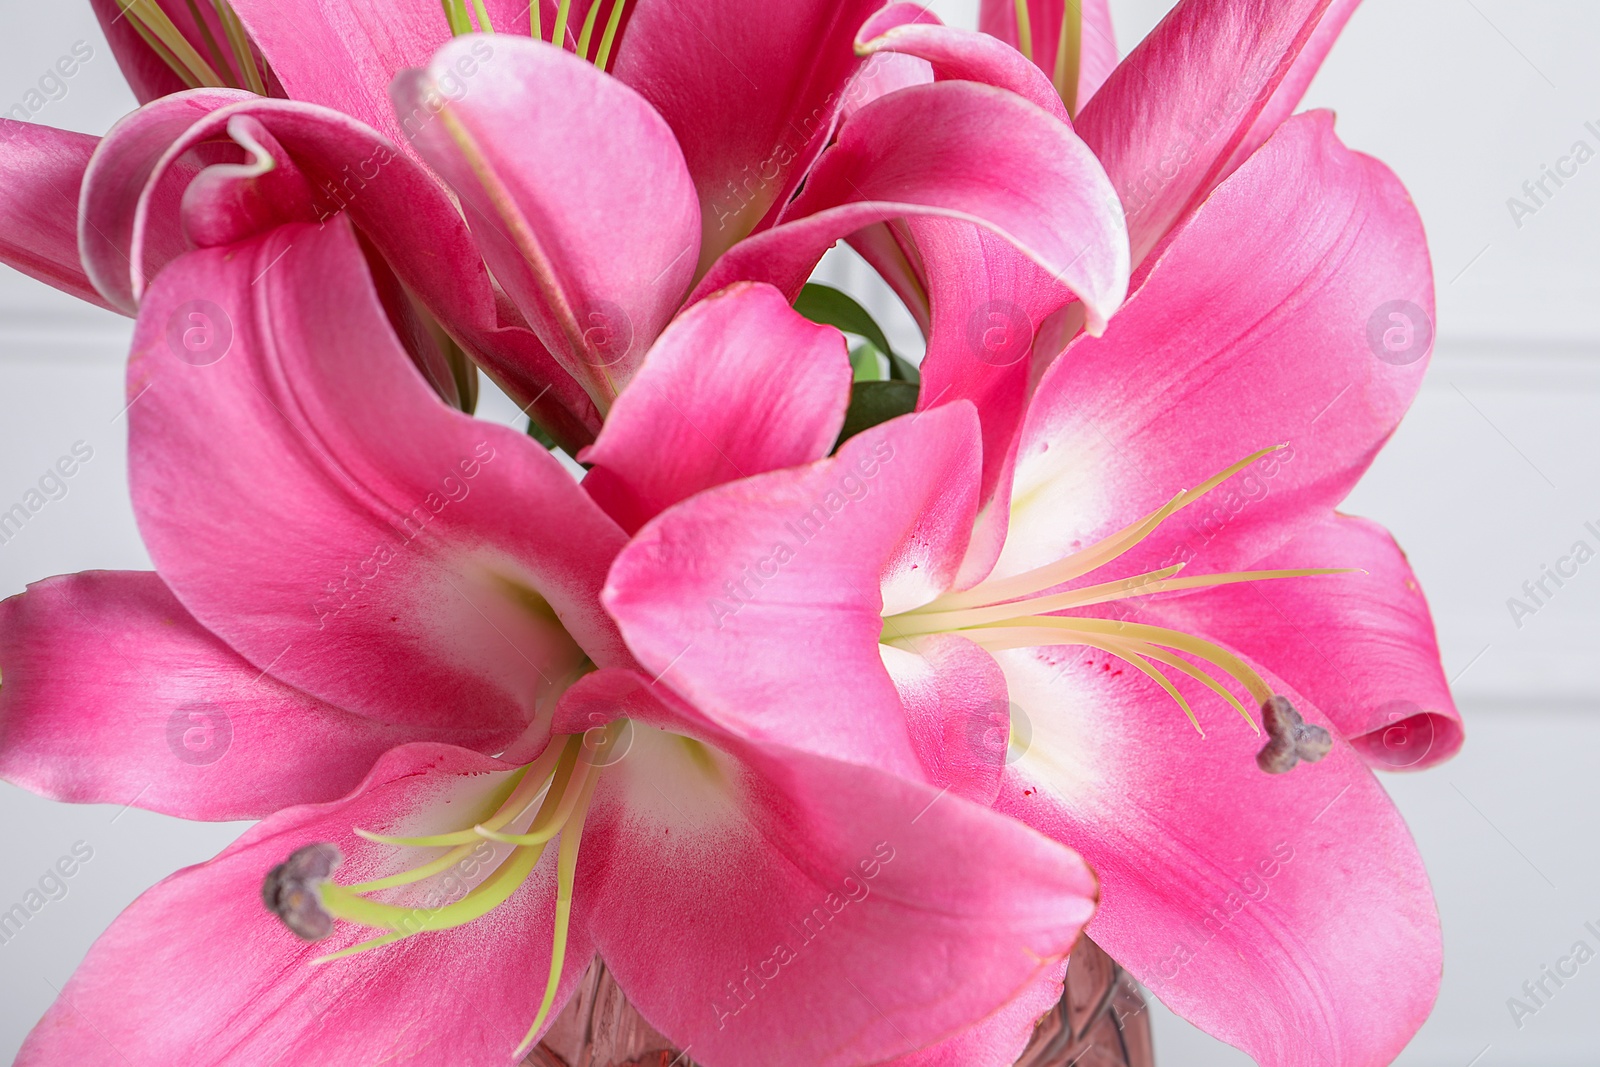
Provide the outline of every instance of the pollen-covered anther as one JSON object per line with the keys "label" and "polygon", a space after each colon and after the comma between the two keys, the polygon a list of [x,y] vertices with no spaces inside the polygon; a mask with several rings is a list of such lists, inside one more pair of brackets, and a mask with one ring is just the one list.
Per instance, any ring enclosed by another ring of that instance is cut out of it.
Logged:
{"label": "pollen-covered anther", "polygon": [[1270,738],[1257,755],[1257,765],[1268,774],[1281,774],[1292,770],[1300,761],[1317,762],[1331,750],[1332,738],[1328,731],[1319,725],[1306,723],[1287,697],[1275,695],[1261,704],[1264,726]]}
{"label": "pollen-covered anther", "polygon": [[338,848],[327,841],[300,847],[267,874],[262,887],[263,903],[296,935],[307,941],[318,941],[329,936],[333,929],[333,916],[323,907],[317,887],[329,879],[343,858]]}

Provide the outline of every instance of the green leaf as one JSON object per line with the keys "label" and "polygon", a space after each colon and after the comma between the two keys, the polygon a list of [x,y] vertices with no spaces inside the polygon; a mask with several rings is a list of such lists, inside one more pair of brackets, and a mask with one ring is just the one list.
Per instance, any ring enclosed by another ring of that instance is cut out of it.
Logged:
{"label": "green leaf", "polygon": [[794,304],[796,311],[815,322],[832,325],[844,331],[858,335],[875,346],[880,352],[891,353],[892,349],[884,333],[869,313],[854,299],[840,290],[819,283],[806,283]]}
{"label": "green leaf", "polygon": [[886,336],[870,314],[852,297],[832,287],[817,283],[807,283],[794,304],[795,310],[812,321],[833,326],[861,337],[885,356],[889,364],[890,379],[905,382],[920,383],[920,373],[916,365],[893,351]]}
{"label": "green leaf", "polygon": [[528,435],[537,441],[547,449],[554,449],[558,446],[552,435],[530,416],[527,429]]}
{"label": "green leaf", "polygon": [[856,434],[890,419],[914,411],[920,389],[916,383],[893,380],[855,382],[851,388],[851,398],[839,439],[834,448]]}
{"label": "green leaf", "polygon": [[850,351],[850,358],[854,382],[883,380],[885,376],[884,371],[884,359],[879,349],[870,342],[865,342]]}
{"label": "green leaf", "polygon": [[896,353],[891,352],[886,354],[890,367],[890,379],[916,384],[920,384],[920,372],[917,366]]}

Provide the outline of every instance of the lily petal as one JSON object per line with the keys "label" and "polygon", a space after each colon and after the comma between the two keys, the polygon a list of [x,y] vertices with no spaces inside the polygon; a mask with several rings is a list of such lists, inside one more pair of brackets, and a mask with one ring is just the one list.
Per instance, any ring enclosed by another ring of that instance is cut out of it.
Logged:
{"label": "lily petal", "polygon": [[[1095,878],[1075,855],[982,806],[924,784],[794,750],[735,739],[688,710],[663,710],[633,723],[633,744],[624,759],[603,773],[586,829],[587,866],[578,883],[596,947],[642,1014],[709,1064],[761,1063],[781,1067],[844,1067],[883,1060],[967,1030],[1058,967],[1094,906]],[[662,915],[675,916],[674,933],[663,937]]]}
{"label": "lily petal", "polygon": [[398,144],[406,144],[403,128],[388,99],[386,88],[399,71],[425,65],[433,52],[450,39],[450,29],[437,0],[391,0],[379,6],[343,0],[229,0],[254,41],[259,45],[290,98],[322,105],[348,115],[381,132]]}
{"label": "lily petal", "polygon": [[[1109,0],[1026,0],[1032,61],[1043,71],[1052,73],[1057,70],[1064,14],[1069,3],[1077,2],[1081,14],[1080,49],[1076,90],[1076,108],[1081,111],[1117,67],[1119,59],[1109,8]],[[1019,31],[1016,0],[981,0],[979,11],[979,29],[1019,49],[1023,44]]]}
{"label": "lily petal", "polygon": [[98,138],[11,119],[0,119],[0,261],[31,277],[99,306],[115,310],[96,290],[84,270],[77,250],[77,204],[84,173]]}
{"label": "lily petal", "polygon": [[969,403],[959,402],[885,423],[852,437],[827,461],[746,479],[704,492],[670,509],[645,526],[614,562],[602,599],[645,669],[714,721],[744,736],[920,778],[923,774],[895,688],[878,652],[885,598],[923,604],[937,594],[960,561],[976,507],[976,417]]}
{"label": "lily petal", "polygon": [[1057,1005],[1062,997],[1066,962],[1046,970],[1001,1009],[975,1026],[943,1041],[889,1062],[883,1067],[1014,1067],[1034,1037],[1039,1020]]}
{"label": "lily petal", "polygon": [[[1045,373],[1029,409],[1017,461],[1009,531],[996,573],[1012,574],[1051,562],[1159,508],[1180,489],[1194,487],[1260,449],[1289,445],[1171,520],[1120,562],[1130,574],[1187,561],[1193,574],[1245,569],[1321,518],[1349,491],[1398,423],[1419,386],[1432,336],[1433,288],[1422,224],[1402,185],[1386,167],[1341,145],[1327,113],[1311,113],[1292,119],[1209,199],[1181,229],[1102,338],[1080,337]],[[1390,351],[1371,333],[1393,329],[1388,314],[1400,314],[1412,331],[1402,351]]]}
{"label": "lily petal", "polygon": [[974,81],[1011,90],[1070,125],[1071,120],[1059,94],[1041,70],[1014,49],[988,34],[961,30],[943,25],[921,5],[902,1],[887,6],[864,23],[856,37],[856,50],[863,55],[890,53],[915,56],[930,63],[936,78]]}
{"label": "lily petal", "polygon": [[459,741],[472,747],[493,744],[495,737],[445,727],[426,732],[361,718],[319,701],[251,665],[192,619],[155,574],[144,572],[90,572],[40,581],[0,605],[0,776],[39,794],[67,802],[129,804],[193,820],[260,819],[291,805],[334,800],[356,785],[379,756],[399,743],[421,739]]}
{"label": "lily petal", "polygon": [[638,91],[665,118],[681,148],[698,194],[702,238],[697,244],[701,275],[718,256],[761,225],[776,206],[786,204],[831,135],[847,83],[863,62],[851,49],[855,31],[883,0],[793,0],[777,5],[738,0],[685,4],[675,0],[639,0],[632,12],[614,68],[617,77]]}
{"label": "lily petal", "polygon": [[617,402],[596,444],[577,457],[593,466],[583,487],[627,532],[633,532],[664,509],[700,491],[739,478],[822,459],[830,451],[842,427],[849,396],[851,371],[844,339],[838,330],[804,320],[771,286],[740,284],[692,306],[671,324],[654,345],[635,380]]}
{"label": "lily petal", "polygon": [[[346,856],[337,878],[344,882],[394,873],[394,849],[357,838],[351,827],[415,834],[457,829],[473,809],[494,811],[487,798],[513,768],[487,757],[438,745],[410,745],[387,754],[357,791],[337,803],[285,810],[254,827],[215,859],[172,875],[135,901],[96,943],[18,1055],[20,1067],[126,1058],[129,1062],[210,1065],[280,1062],[353,1067],[378,1062],[418,1066],[442,1062],[478,1067],[508,1063],[542,996],[550,953],[556,891],[554,849],[508,902],[467,926],[426,933],[350,958],[313,967],[311,960],[373,936],[370,930],[347,924],[316,945],[300,940],[262,906],[261,888],[268,871],[301,846],[330,841]],[[574,923],[564,975],[563,1001],[580,980],[592,950]],[[470,855],[457,866],[452,883],[459,895],[490,866]],[[451,898],[440,888],[397,901],[417,904],[419,916]]]}
{"label": "lily petal", "polygon": [[[183,190],[211,157],[185,155],[195,143],[186,143],[177,154],[168,151],[204,118],[230,105],[254,99],[250,94],[231,89],[200,89],[168,95],[118,121],[96,148],[84,174],[79,219],[79,245],[85,271],[105,300],[125,314],[135,315],[144,287],[161,267],[191,248],[183,231],[180,207]],[[244,154],[235,149],[226,158],[239,161]]]}
{"label": "lily petal", "polygon": [[[427,70],[397,78],[393,94],[402,114],[423,116],[414,132],[416,147],[460,195],[491,269],[547,347],[605,410],[628,381],[648,346],[676,311],[693,275],[700,238],[695,190],[671,129],[642,97],[568,52],[526,38],[462,38],[441,49]],[[462,89],[458,66],[473,61],[475,72]]]}
{"label": "lily petal", "polygon": [[1334,566],[1356,569],[1356,573],[1304,579],[1223,586],[1146,604],[1147,613],[1169,620],[1163,624],[1207,636],[1265,662],[1317,705],[1364,760],[1379,770],[1420,770],[1453,757],[1463,743],[1463,726],[1445,679],[1429,607],[1405,556],[1385,529],[1368,520],[1335,514],[1302,533],[1251,569],[1289,569]]}
{"label": "lily petal", "polygon": [[1139,264],[1156,244],[1277,129],[1294,107],[1320,60],[1354,5],[1340,0],[1182,0],[1117,68],[1078,117],[1077,130],[1101,160],[1121,196],[1127,212],[1134,262]]}
{"label": "lily petal", "polygon": [[[796,294],[821,256],[836,241],[868,225],[902,217],[935,217],[955,220],[990,231],[1010,243],[1050,275],[1054,284],[1079,297],[1087,308],[1091,329],[1100,329],[1125,295],[1129,268],[1120,212],[1098,163],[1066,126],[1013,93],[967,81],[912,86],[882,97],[853,114],[809,177],[801,195],[785,209],[780,226],[742,242],[725,255],[695,289],[697,298],[740,279],[767,281],[787,294]],[[997,128],[1008,131],[1003,139],[992,135]]]}
{"label": "lily petal", "polygon": [[192,253],[169,265],[143,301],[129,372],[131,471],[135,511],[158,570],[190,613],[257,666],[339,707],[392,722],[443,723],[514,733],[539,716],[584,661],[632,663],[596,600],[606,567],[625,537],[552,457],[524,434],[452,411],[426,386],[389,329],[348,222],[337,218],[324,226],[283,226],[247,243]]}
{"label": "lily petal", "polygon": [[[222,90],[197,90],[164,98],[121,121],[101,144],[86,176],[80,239],[89,276],[116,306],[134,314],[148,282],[168,263],[208,239],[237,238],[295,216],[283,208],[288,199],[262,186],[312,186],[316,220],[346,213],[432,315],[527,410],[574,450],[592,440],[601,420],[582,388],[562,369],[493,286],[474,239],[442,186],[419,164],[375,130],[327,108]],[[254,130],[268,136],[280,155],[265,151]],[[205,177],[207,164],[225,163],[218,178]],[[203,187],[186,200],[195,181]],[[415,121],[432,122],[430,112]]]}
{"label": "lily petal", "polygon": [[[1415,844],[1383,788],[1350,747],[1337,739],[1328,757],[1277,776],[1260,772],[1254,758],[1262,740],[1230,713],[1201,739],[1163,691],[1119,661],[1080,647],[999,653],[1013,699],[1031,719],[1032,746],[1010,771],[998,807],[1081,852],[1103,880],[1102,902],[1088,933],[1171,1009],[1264,1064],[1334,1064],[1369,1067],[1390,1063],[1430,1012],[1438,987],[1441,964],[1440,929],[1429,883]],[[1219,702],[1185,677],[1176,682],[1200,710]],[[1324,722],[1314,706],[1290,693],[1307,722]]]}
{"label": "lily petal", "polygon": [[928,782],[985,805],[994,803],[1010,745],[1010,717],[1004,677],[989,654],[962,636],[936,633],[891,646],[880,646],[880,655],[896,687],[907,717],[910,733]]}

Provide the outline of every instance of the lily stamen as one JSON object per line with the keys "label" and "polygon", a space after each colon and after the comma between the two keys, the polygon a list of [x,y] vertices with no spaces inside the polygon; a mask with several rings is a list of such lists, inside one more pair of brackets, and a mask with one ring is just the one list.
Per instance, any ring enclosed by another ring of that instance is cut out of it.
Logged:
{"label": "lily stamen", "polygon": [[1052,80],[1072,120],[1077,118],[1077,95],[1081,61],[1082,39],[1082,0],[1063,0],[1063,15]]}
{"label": "lily stamen", "polygon": [[[387,932],[312,960],[319,964],[363,953],[424,932],[456,928],[486,915],[504,903],[532,877],[549,842],[558,836],[556,909],[550,972],[545,993],[527,1037],[516,1052],[518,1059],[527,1052],[552,1008],[561,979],[569,931],[578,853],[584,824],[601,771],[608,762],[602,755],[616,743],[623,725],[619,721],[604,729],[598,742],[589,740],[596,731],[554,739],[537,760],[512,774],[486,805],[493,813],[460,830],[424,836],[390,836],[355,830],[365,840],[404,847],[449,847],[444,854],[401,873],[343,886],[330,878],[339,851],[328,843],[305,847],[269,874],[263,893],[269,907],[301,936],[314,941],[330,935],[336,918]],[[449,871],[487,841],[513,846],[488,876],[454,902],[435,907],[417,907],[372,900],[370,894],[419,883]],[[505,833],[503,829],[529,816],[534,811],[525,833]]]}
{"label": "lily stamen", "polygon": [[1199,660],[1244,688],[1260,708],[1277,698],[1262,677],[1239,657],[1212,643],[1174,629],[1117,620],[1055,613],[1166,592],[1209,588],[1238,583],[1350,573],[1343,568],[1303,568],[1230,572],[1178,577],[1184,563],[1075,589],[1061,587],[1117,560],[1147,539],[1168,518],[1282,445],[1253,453],[1192,489],[1180,492],[1160,508],[1083,549],[1057,561],[1014,576],[983,582],[965,591],[945,594],[921,607],[884,618],[882,641],[887,642],[940,633],[957,633],[991,652],[1019,648],[1076,644],[1096,648],[1125,661],[1161,685],[1203,737],[1205,735],[1188,702],[1157,663],[1195,679],[1226,700],[1258,735],[1261,731],[1247,707],[1217,676],[1174,653],[1180,652]]}
{"label": "lily stamen", "polygon": [[196,0],[190,0],[189,5],[203,45],[215,61],[214,66],[184,34],[154,0],[119,0],[119,6],[128,23],[157,57],[182,80],[187,88],[246,88],[260,95],[266,95],[266,83],[241,22],[227,0],[211,0],[224,32],[226,49],[218,42],[201,14]]}

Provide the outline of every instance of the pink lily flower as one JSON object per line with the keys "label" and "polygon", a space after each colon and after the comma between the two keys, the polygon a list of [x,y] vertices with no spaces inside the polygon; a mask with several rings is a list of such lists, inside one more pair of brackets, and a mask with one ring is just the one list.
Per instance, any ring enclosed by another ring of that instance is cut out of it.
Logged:
{"label": "pink lily flower", "polygon": [[[1388,1064],[1429,1014],[1439,982],[1441,950],[1436,909],[1415,844],[1371,769],[1427,765],[1454,753],[1461,739],[1426,605],[1402,553],[1379,526],[1334,511],[1398,423],[1426,366],[1426,342],[1400,359],[1368,338],[1373,310],[1403,300],[1432,315],[1431,269],[1420,221],[1402,186],[1380,163],[1345,149],[1324,112],[1289,119],[1175,226],[1102,338],[1082,337],[1041,373],[993,503],[984,511],[985,412],[958,400],[863,431],[830,458],[713,489],[674,506],[644,526],[613,564],[603,599],[642,665],[709,718],[743,735],[826,754],[850,736],[858,717],[904,716],[932,781],[1019,818],[1082,853],[1102,880],[1102,899],[1088,933],[1173,1010],[1266,1064]],[[1008,1064],[1026,1043],[1031,1019],[1019,1008],[926,1054],[917,1064]],[[1060,990],[1041,976],[1037,1004]]]}
{"label": "pink lily flower", "polygon": [[[1073,132],[1011,95],[967,81],[882,92],[850,40],[873,3],[789,5],[783,15],[703,12],[660,0],[528,9],[491,2],[476,22],[503,32],[444,41],[473,26],[428,0],[372,8],[348,1],[236,2],[227,21],[247,34],[232,63],[206,62],[199,23],[174,11],[158,35],[160,4],[142,0],[113,26],[129,75],[147,96],[173,87],[142,75],[154,53],[146,40],[190,40],[163,53],[199,87],[159,97],[118,125],[89,158],[90,140],[30,126],[0,194],[0,213],[15,215],[33,239],[0,252],[44,279],[132,314],[153,277],[183,251],[237,241],[271,225],[348,213],[363,234],[399,335],[447,400],[471,407],[470,356],[571,451],[593,440],[609,407],[660,330],[685,301],[722,288],[748,270],[737,257],[713,285],[689,289],[712,265],[755,235],[771,236],[753,254],[802,279],[833,243],[858,229],[926,216],[1011,246],[1063,301],[1077,293],[1097,331],[1127,289],[1126,241],[1106,176]],[[44,181],[56,189],[83,188],[77,216],[38,214]],[[232,86],[253,63],[277,101]],[[940,345],[964,345],[969,325],[953,308]],[[567,42],[573,52],[531,41],[533,31]],[[420,157],[449,182],[438,189]],[[760,62],[754,74],[734,56]]]}
{"label": "pink lily flower", "polygon": [[[1355,8],[1356,0],[1298,0],[1289,4],[1239,0],[1181,0],[1148,37],[1108,73],[1105,57],[1114,37],[1103,4],[1061,4],[1068,17],[1082,10],[1082,59],[1074,127],[1105,167],[1124,207],[1134,263],[1130,294],[1144,286],[1174,235],[1221,185],[1263,146],[1291,113]],[[1053,66],[1035,50],[1036,70],[999,42],[939,25],[909,5],[892,4],[862,27],[857,46],[864,53],[922,57],[934,77],[965,77],[1008,88],[1047,108],[1056,96],[1065,110],[1066,90],[1040,76]],[[986,491],[1007,492],[1022,427],[1019,405],[1064,347],[1083,338],[1078,309],[1048,289],[1032,317],[1031,349],[1025,370],[978,368],[980,384],[945,392],[975,398],[984,424]],[[1460,720],[1447,693],[1439,686],[1397,703],[1371,699],[1340,700],[1330,708],[1345,736],[1383,768],[1427,766],[1452,756],[1461,744]],[[1398,291],[1390,300],[1410,303],[1401,321],[1385,318],[1375,303],[1373,345],[1392,327],[1408,333],[1403,359],[1420,362],[1432,340],[1432,299],[1407,299]],[[1016,4],[985,3],[982,22],[986,30],[1016,44]],[[1003,278],[1019,264],[1014,252],[979,235],[983,255]],[[1005,499],[988,502],[982,536],[993,548],[1004,531]],[[1044,1],[1026,5],[1034,24],[1059,25]],[[950,259],[937,259],[925,285],[940,285],[937,267]],[[1245,595],[1237,610],[1247,610],[1254,598]],[[998,395],[1009,398],[1003,405],[985,401]],[[772,280],[758,269],[747,275]],[[1034,44],[1052,39],[1034,33]]]}
{"label": "pink lily flower", "polygon": [[[879,89],[924,83],[977,82],[1005,89],[1035,104],[1069,127],[1094,151],[1116,188],[1130,238],[1135,290],[1160,243],[1288,117],[1355,6],[1354,0],[1181,0],[1165,20],[1120,65],[1105,0],[984,0],[977,34],[942,26],[920,3],[891,3],[861,25],[855,48],[895,75],[877,80]],[[1014,249],[981,230],[953,227],[939,219],[914,218],[891,227],[879,226],[852,234],[849,241],[891,284],[929,336],[920,407],[965,397],[980,411],[985,451],[984,501],[1005,484],[1027,398],[1047,366],[1086,325],[1097,334],[1096,316]],[[729,255],[701,284],[707,292],[735,278],[757,278],[789,291],[803,281],[777,257],[762,256],[760,239]]]}
{"label": "pink lily flower", "polygon": [[[886,1060],[974,1025],[1061,964],[1093,907],[1096,883],[1079,856],[1006,816],[925,783],[902,718],[857,717],[827,755],[732,733],[643,676],[599,602],[600,583],[627,534],[541,446],[509,428],[477,421],[442,402],[398,344],[350,223],[290,224],[228,247],[186,253],[165,269],[143,298],[129,374],[133,496],[157,574],[91,574],[48,580],[0,606],[0,774],[62,800],[127,802],[193,818],[266,817],[230,849],[146,892],[101,938],[21,1052],[21,1065],[85,1062],[494,1064],[538,1039],[597,952],[644,1015],[705,1064],[856,1064]],[[595,446],[595,497],[630,524],[728,479],[786,467],[828,450],[842,427],[850,368],[841,334],[801,319],[773,289],[748,284],[699,302],[663,331]],[[229,332],[200,349],[183,343],[183,311],[205,300]]]}

